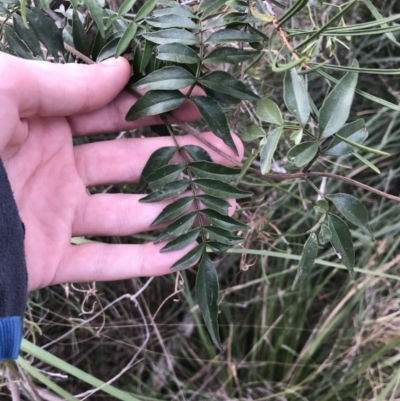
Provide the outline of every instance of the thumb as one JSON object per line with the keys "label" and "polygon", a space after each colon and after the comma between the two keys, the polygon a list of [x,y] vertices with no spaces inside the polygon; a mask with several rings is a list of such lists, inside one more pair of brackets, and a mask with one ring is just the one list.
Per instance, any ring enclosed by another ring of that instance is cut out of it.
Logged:
{"label": "thumb", "polygon": [[117,59],[111,58],[102,63],[90,65],[76,64],[57,64],[41,61],[27,61],[3,54],[0,57],[0,72],[11,93],[11,97],[16,100],[21,117],[26,118],[34,115],[47,116],[67,116],[84,113],[95,110],[111,102],[121,91],[129,80],[131,71],[128,61],[121,57]]}

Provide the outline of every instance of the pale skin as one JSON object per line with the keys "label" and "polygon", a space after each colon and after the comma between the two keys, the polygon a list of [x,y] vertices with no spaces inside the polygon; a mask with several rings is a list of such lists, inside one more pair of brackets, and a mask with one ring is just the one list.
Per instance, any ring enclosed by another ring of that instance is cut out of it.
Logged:
{"label": "pale skin", "polygon": [[[127,278],[168,274],[171,265],[188,251],[194,244],[181,251],[160,254],[159,250],[166,244],[116,245],[97,243],[71,245],[71,238],[77,236],[125,236],[149,230],[149,226],[169,201],[153,204],[143,204],[138,201],[144,195],[120,194],[88,194],[87,186],[138,182],[142,170],[151,153],[160,147],[173,145],[171,138],[124,139],[73,146],[73,137],[115,132],[161,123],[159,116],[145,118],[132,122],[125,122],[125,115],[136,99],[124,89],[130,77],[130,65],[122,58],[97,65],[68,64],[64,65],[35,61],[25,61],[0,52],[0,155],[8,174],[21,217],[26,229],[25,246],[29,291],[55,284],[73,282],[118,280]],[[211,133],[204,133],[206,139],[219,149],[239,161],[244,153],[241,141],[235,136],[235,142],[239,150],[238,156]],[[173,113],[174,118],[184,121],[193,121],[200,116],[191,102],[187,102]],[[195,138],[188,135],[180,138],[180,145],[194,144],[205,147]],[[209,150],[210,154],[215,162],[231,165],[225,158]],[[235,204],[231,201],[233,214]]]}

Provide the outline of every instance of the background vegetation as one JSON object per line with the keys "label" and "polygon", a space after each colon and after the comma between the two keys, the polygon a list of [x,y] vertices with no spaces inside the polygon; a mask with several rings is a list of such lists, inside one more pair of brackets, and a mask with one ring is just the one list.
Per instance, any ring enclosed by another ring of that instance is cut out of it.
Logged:
{"label": "background vegetation", "polygon": [[[400,398],[399,241],[399,203],[340,181],[322,178],[312,181],[325,193],[349,193],[361,200],[368,210],[375,241],[361,229],[351,226],[356,256],[355,280],[351,280],[332,248],[324,247],[309,275],[295,290],[291,289],[307,232],[319,220],[312,206],[316,199],[315,191],[302,180],[277,181],[265,180],[254,174],[248,174],[241,180],[241,188],[254,191],[253,200],[240,203],[236,217],[250,226],[243,246],[232,249],[216,263],[220,285],[219,324],[225,352],[218,353],[207,333],[194,297],[195,269],[166,277],[110,283],[64,285],[45,289],[32,294],[26,317],[26,339],[23,344],[23,356],[16,362],[0,366],[0,398],[38,400],[78,399],[165,400],[343,400],[395,400]],[[399,51],[400,5],[396,0],[377,1],[355,1],[354,6],[332,24],[332,29],[394,17],[390,22],[362,28],[363,35],[351,36],[324,31],[307,50],[309,64],[327,61],[330,65],[349,66],[356,57],[361,68],[373,69],[360,74],[357,87],[364,95],[356,94],[349,121],[362,117],[366,120],[369,136],[364,145],[389,152],[391,156],[363,155],[381,170],[378,175],[357,158],[320,159],[316,169],[342,175],[394,195],[398,194],[400,163]],[[272,62],[282,49],[282,37],[276,34],[277,27],[266,21],[259,21],[256,26],[269,37],[261,57],[243,67],[228,64],[212,65],[211,69],[223,69],[242,79],[254,93],[276,101],[288,121],[292,118],[283,103],[283,73],[272,68]],[[284,23],[285,37],[293,48],[303,40],[299,33],[322,28],[350,2],[332,0],[316,7],[312,0]],[[24,57],[10,21],[23,17],[26,4],[4,0],[0,3],[1,49]],[[230,126],[244,138],[247,126],[261,123],[254,111],[256,102],[245,101],[224,107]],[[60,27],[71,26],[73,17],[69,2],[38,2],[27,5]],[[331,88],[331,82],[318,73],[306,75],[309,93],[319,108]],[[272,172],[296,171],[287,161],[287,152],[292,145],[287,137],[280,141],[272,165]],[[79,6],[89,40],[96,39],[95,18],[98,3],[86,1]],[[42,58],[73,62],[76,56],[73,47],[61,57],[54,44],[42,41]],[[109,0],[102,13],[106,27],[122,4]],[[153,239],[151,234],[124,238],[104,238],[95,240],[129,243]],[[148,129],[102,137],[97,140],[155,134]],[[277,21],[295,2],[281,0],[284,10],[272,2],[264,2],[274,8]],[[138,1],[123,13],[127,19],[135,18],[145,2]],[[219,4],[209,18],[218,18],[232,2],[214,0]],[[113,186],[92,191],[134,192],[135,186]],[[246,143],[246,157],[259,147],[255,140]],[[201,1],[181,1],[195,12]],[[71,33],[64,27],[63,40],[72,47]],[[344,72],[324,69],[325,73],[340,79]],[[286,62],[290,61],[290,51],[284,46]],[[162,8],[169,2],[159,0],[156,7]],[[260,168],[258,158],[251,166]],[[201,122],[192,129],[203,129]]]}

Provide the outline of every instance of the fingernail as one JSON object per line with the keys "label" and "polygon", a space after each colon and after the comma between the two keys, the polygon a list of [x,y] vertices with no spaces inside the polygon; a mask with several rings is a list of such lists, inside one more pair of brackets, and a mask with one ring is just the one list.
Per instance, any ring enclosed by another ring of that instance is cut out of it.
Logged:
{"label": "fingernail", "polygon": [[112,58],[106,59],[107,60],[101,62],[102,65],[113,66],[115,66],[119,64],[120,62],[120,58],[110,57]]}

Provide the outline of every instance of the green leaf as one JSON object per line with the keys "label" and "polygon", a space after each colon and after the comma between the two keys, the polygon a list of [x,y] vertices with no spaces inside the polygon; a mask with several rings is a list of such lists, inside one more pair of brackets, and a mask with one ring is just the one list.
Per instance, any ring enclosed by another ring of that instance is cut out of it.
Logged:
{"label": "green leaf", "polygon": [[146,40],[144,44],[144,46],[140,62],[139,69],[139,73],[143,73],[146,69],[150,62],[152,58],[152,53],[154,45],[151,41],[147,40]]}
{"label": "green leaf", "polygon": [[168,146],[170,147],[165,147],[158,149],[152,153],[145,166],[142,172],[141,177],[142,180],[146,181],[147,176],[148,176],[156,170],[164,166],[168,165],[171,160],[177,151],[178,150],[176,146]]}
{"label": "green leaf", "polygon": [[[350,140],[357,143],[361,144],[365,141],[368,136],[367,130],[365,126],[365,122],[362,118],[353,122],[342,127],[337,133],[342,137]],[[323,151],[324,155],[333,156],[342,156],[347,154],[355,150],[355,148],[349,144],[338,138],[334,137],[332,141],[328,147]]]}
{"label": "green leaf", "polygon": [[33,59],[33,58],[30,51],[22,40],[19,38],[11,27],[7,25],[4,25],[5,35],[7,41],[10,48],[20,57],[24,59]]}
{"label": "green leaf", "polygon": [[237,64],[248,60],[261,53],[256,51],[243,50],[230,47],[221,47],[214,50],[207,55],[202,63],[209,64],[217,64],[224,63]]}
{"label": "green leaf", "polygon": [[217,91],[242,100],[258,100],[260,97],[253,93],[245,84],[228,73],[223,71],[214,71],[202,77],[199,81],[202,85],[213,90]]}
{"label": "green leaf", "polygon": [[177,271],[182,270],[191,266],[196,263],[201,256],[203,252],[205,245],[203,244],[199,244],[193,249],[180,259],[171,266],[170,271],[174,272]]}
{"label": "green leaf", "polygon": [[103,19],[103,11],[99,4],[97,0],[84,0],[84,4],[86,5],[89,10],[91,17],[95,20],[96,24],[97,27],[102,37],[105,37],[105,31]]}
{"label": "green leaf", "polygon": [[240,168],[233,168],[210,162],[199,161],[201,162],[193,162],[189,165],[191,170],[200,178],[207,178],[214,179],[226,182],[236,181],[240,174]]}
{"label": "green leaf", "polygon": [[230,131],[225,115],[218,103],[212,98],[207,96],[192,96],[191,99],[198,109],[200,114],[209,126],[212,132],[219,138],[228,146],[238,154],[238,152]]}
{"label": "green leaf", "polygon": [[231,247],[230,245],[226,245],[215,241],[209,241],[208,243],[207,241],[207,245],[211,250],[211,251],[215,253],[219,256],[224,256],[226,253]]}
{"label": "green leaf", "polygon": [[193,203],[193,196],[189,196],[178,199],[171,204],[167,205],[162,211],[156,219],[151,223],[150,227],[154,226],[173,219],[179,216],[187,210],[188,210]]}
{"label": "green leaf", "polygon": [[72,32],[74,43],[75,49],[87,56],[90,56],[90,44],[83,26],[78,14],[79,13],[74,8],[72,18]]}
{"label": "green leaf", "polygon": [[241,135],[241,139],[244,141],[252,141],[262,137],[266,137],[266,135],[265,131],[258,126],[256,125],[252,125],[248,127],[247,127]]}
{"label": "green leaf", "polygon": [[381,171],[372,163],[368,160],[362,156],[355,152],[352,152],[352,155],[359,159],[360,161],[370,168],[375,172],[378,174],[381,174]]}
{"label": "green leaf", "polygon": [[159,242],[171,239],[179,236],[189,230],[193,223],[197,215],[197,212],[191,212],[181,217],[166,227],[154,241],[155,244],[159,243]]}
{"label": "green leaf", "polygon": [[154,43],[162,45],[167,44],[172,44],[176,43],[186,45],[195,45],[199,43],[198,38],[192,33],[182,29],[170,28],[172,29],[161,30],[157,32],[147,33],[143,33],[142,36],[147,39]]}
{"label": "green leaf", "polygon": [[174,4],[176,5],[169,8],[160,9],[154,10],[152,15],[155,17],[161,17],[167,15],[177,15],[179,16],[193,19],[193,18],[197,19],[199,17],[197,17],[188,9],[177,3]]}
{"label": "green leaf", "polygon": [[35,56],[42,58],[43,56],[42,50],[41,50],[39,41],[36,36],[32,29],[26,28],[22,19],[18,14],[14,13],[13,16],[13,24],[15,32],[19,37],[26,45],[33,54]]}
{"label": "green leaf", "polygon": [[137,13],[135,18],[134,21],[139,21],[147,17],[153,10],[155,6],[156,2],[155,0],[146,0],[143,5],[139,10]]}
{"label": "green leaf", "polygon": [[309,101],[308,102],[309,96],[307,90],[302,79],[298,74],[295,68],[293,68],[285,73],[284,84],[284,101],[287,107],[299,122],[300,122],[302,126],[306,125],[309,119],[311,111]]}
{"label": "green leaf", "polygon": [[317,153],[319,148],[318,142],[305,142],[291,148],[287,155],[288,159],[294,163],[297,167],[301,167],[306,165],[313,160]]}
{"label": "green leaf", "polygon": [[115,52],[115,57],[119,57],[129,46],[131,42],[134,38],[136,34],[137,30],[137,26],[133,21],[129,23],[129,24],[123,35],[120,39]]}
{"label": "green leaf", "polygon": [[189,187],[190,183],[187,181],[182,180],[178,180],[170,183],[166,184],[158,191],[156,191],[139,200],[139,202],[144,203],[152,203],[157,202],[174,197],[182,193]]}
{"label": "green leaf", "polygon": [[359,227],[372,234],[369,228],[368,223],[368,211],[360,201],[354,196],[343,193],[337,193],[339,194],[327,195],[326,196],[335,206],[344,217],[353,224]]}
{"label": "green leaf", "polygon": [[140,98],[131,108],[128,112],[125,120],[130,121],[136,120],[142,117],[165,113],[175,109],[182,105],[186,99],[186,98],[181,92],[177,91],[149,91]]}
{"label": "green leaf", "polygon": [[199,146],[195,145],[187,145],[183,146],[183,148],[189,155],[193,160],[194,161],[205,161],[212,162],[212,160],[208,152]]}
{"label": "green leaf", "polygon": [[259,118],[264,121],[270,123],[279,125],[283,125],[283,120],[281,112],[277,104],[271,100],[267,98],[263,98],[257,103],[256,113]]}
{"label": "green leaf", "polygon": [[104,46],[100,51],[98,55],[96,60],[98,63],[114,56],[118,46],[119,40],[120,42],[120,37],[116,37],[105,44]]}
{"label": "green leaf", "polygon": [[337,132],[334,136],[346,143],[360,150],[362,150],[368,153],[371,153],[376,154],[382,156],[390,156],[390,154],[386,152],[371,148],[352,141],[343,137],[341,137]]}
{"label": "green leaf", "polygon": [[215,12],[216,11],[224,5],[226,0],[203,0],[200,5],[198,11],[198,13],[202,13],[202,19],[204,19]]}
{"label": "green leaf", "polygon": [[233,246],[239,244],[243,242],[243,238],[232,235],[230,231],[219,227],[211,226],[205,226],[204,228],[211,237],[217,241],[221,243],[226,245]]}
{"label": "green leaf", "polygon": [[171,241],[165,246],[159,251],[161,252],[168,252],[183,249],[195,241],[199,235],[200,231],[200,228],[196,228],[186,233],[181,235],[175,239]]}
{"label": "green leaf", "polygon": [[[341,79],[329,95],[325,99],[321,108],[319,116],[319,123],[320,137],[323,139],[330,137],[340,129],[346,122],[349,116],[358,78],[358,74],[353,72],[349,72]],[[354,60],[352,66],[358,68],[358,64],[357,60]]]}
{"label": "green leaf", "polygon": [[179,164],[165,166],[158,169],[146,177],[146,179],[151,189],[156,189],[160,188],[164,185],[176,179],[182,172],[187,166],[183,163]]}
{"label": "green leaf", "polygon": [[295,145],[299,145],[300,144],[303,137],[303,129],[299,129],[301,130],[296,131],[290,135],[290,140],[294,141]]}
{"label": "green leaf", "polygon": [[59,30],[56,25],[51,19],[44,15],[42,11],[36,8],[27,9],[27,18],[30,27],[36,35],[40,42],[42,42],[47,49],[51,52],[57,62],[59,61],[58,53],[64,54],[64,46],[62,36]]}
{"label": "green leaf", "polygon": [[328,226],[331,231],[332,235],[331,243],[334,248],[337,255],[343,262],[343,263],[347,268],[352,278],[354,275],[354,264],[355,260],[354,249],[350,231],[347,225],[343,220],[338,217],[334,215],[330,214]]}
{"label": "green leaf", "polygon": [[261,147],[260,154],[260,158],[261,170],[262,174],[266,174],[270,172],[272,160],[273,156],[275,152],[281,136],[283,131],[282,127],[278,127],[271,131],[267,137],[265,144]]}
{"label": "green leaf", "polygon": [[216,198],[212,196],[206,195],[198,195],[196,199],[200,200],[203,205],[220,213],[226,215],[228,215],[229,208],[231,207],[230,203],[222,199]]}
{"label": "green leaf", "polygon": [[131,11],[135,4],[137,0],[124,0],[119,9],[118,14],[120,16],[122,16]]}
{"label": "green leaf", "polygon": [[170,66],[155,71],[151,73],[134,84],[132,87],[137,90],[145,89],[154,90],[175,90],[184,88],[193,84],[197,79],[189,72],[182,67],[174,66]]}
{"label": "green leaf", "polygon": [[213,224],[224,229],[229,230],[246,230],[250,227],[238,221],[229,216],[223,215],[211,209],[204,209],[199,212],[205,217]]}
{"label": "green leaf", "polygon": [[179,43],[171,43],[167,44],[161,45],[157,48],[158,53],[157,58],[161,60],[174,62],[179,63],[190,64],[199,63],[200,59],[196,52],[189,47]]}
{"label": "green leaf", "polygon": [[330,229],[327,224],[322,224],[320,230],[318,238],[321,245],[324,245],[332,241],[332,233]]}
{"label": "green leaf", "polygon": [[163,29],[170,28],[182,28],[192,30],[197,30],[201,28],[190,19],[186,17],[170,14],[172,15],[166,15],[150,19],[146,21],[148,25]]}
{"label": "green leaf", "polygon": [[279,20],[279,22],[278,27],[279,27],[287,21],[289,20],[295,15],[300,12],[303,8],[307,6],[309,0],[297,0],[292,6]]}
{"label": "green leaf", "polygon": [[223,43],[242,42],[259,42],[263,40],[261,36],[249,33],[244,31],[233,29],[225,29],[212,33],[205,42],[206,43],[219,44]]}
{"label": "green leaf", "polygon": [[225,198],[238,199],[242,198],[251,197],[254,193],[241,190],[229,184],[221,182],[216,180],[208,179],[198,179],[194,181],[194,182],[198,188],[202,190],[205,194],[219,198]]}
{"label": "green leaf", "polygon": [[219,335],[218,318],[218,304],[219,290],[218,277],[215,268],[208,255],[204,252],[197,273],[195,290],[198,304],[207,328],[213,342],[216,347],[222,352],[223,350]]}
{"label": "green leaf", "polygon": [[329,205],[327,201],[323,199],[321,199],[317,201],[314,207],[316,211],[322,214],[325,214],[329,212]]}
{"label": "green leaf", "polygon": [[312,233],[307,240],[304,246],[303,252],[301,256],[300,262],[298,267],[298,271],[291,290],[295,290],[299,283],[304,280],[304,279],[309,273],[318,255],[318,241],[316,233]]}

